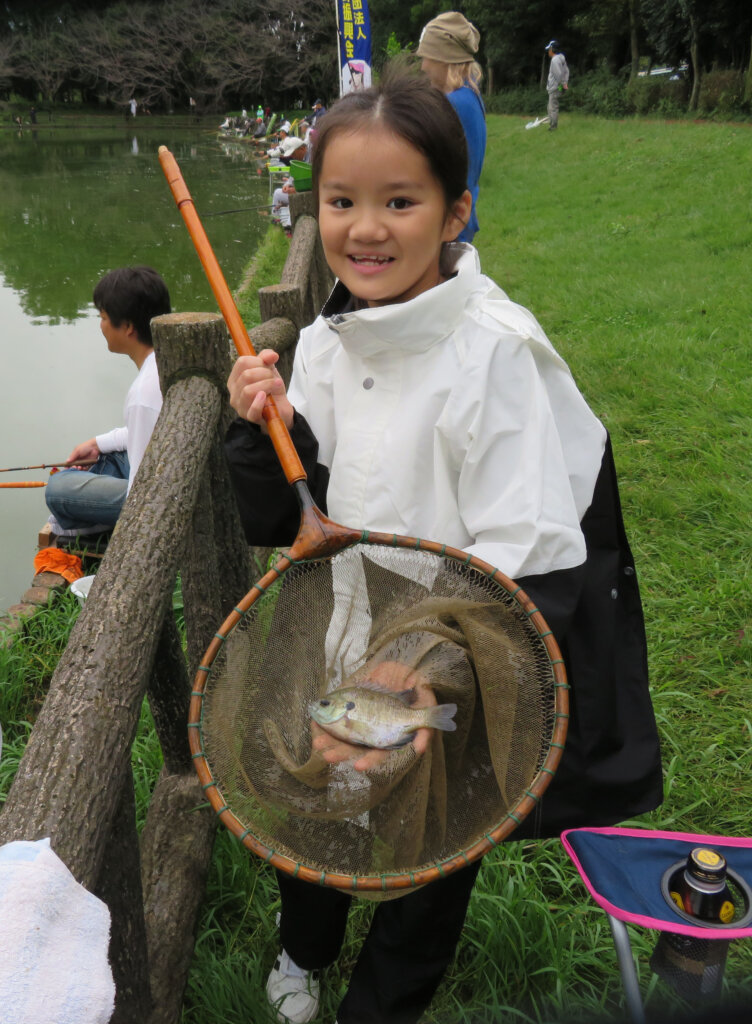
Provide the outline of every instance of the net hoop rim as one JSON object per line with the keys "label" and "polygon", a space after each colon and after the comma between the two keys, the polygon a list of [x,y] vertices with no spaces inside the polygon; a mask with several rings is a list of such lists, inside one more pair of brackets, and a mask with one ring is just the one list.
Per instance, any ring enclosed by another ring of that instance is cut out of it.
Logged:
{"label": "net hoop rim", "polygon": [[378,544],[438,554],[480,571],[503,587],[520,607],[545,647],[554,680],[554,724],[547,754],[530,787],[505,816],[479,840],[451,857],[420,870],[369,875],[346,875],[317,869],[293,860],[265,845],[252,834],[228,807],[214,778],[202,746],[203,702],[213,663],[227,637],[260,597],[293,565],[320,560],[320,556],[297,561],[288,555],[280,555],[277,561],[250,590],[227,617],[209,645],[196,672],[189,709],[188,734],[192,760],[201,785],[212,808],[222,824],[254,854],[277,869],[307,882],[357,893],[372,893],[416,888],[446,876],[487,854],[508,837],[538,804],[556,772],[564,749],[569,719],[569,687],[561,651],[542,614],[524,590],[497,568],[465,551],[431,541],[364,530],[347,548],[359,543]]}

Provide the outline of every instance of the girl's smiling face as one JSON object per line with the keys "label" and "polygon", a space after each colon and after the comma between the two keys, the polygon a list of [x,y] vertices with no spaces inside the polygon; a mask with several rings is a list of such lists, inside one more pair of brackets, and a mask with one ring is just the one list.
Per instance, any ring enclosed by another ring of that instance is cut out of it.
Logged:
{"label": "girl's smiling face", "polygon": [[330,268],[355,297],[365,301],[369,307],[405,302],[441,282],[440,261],[442,243],[456,238],[470,215],[471,197],[468,191],[448,211],[446,197],[425,156],[406,140],[379,126],[335,134],[327,144],[319,178],[319,226],[325,255]]}

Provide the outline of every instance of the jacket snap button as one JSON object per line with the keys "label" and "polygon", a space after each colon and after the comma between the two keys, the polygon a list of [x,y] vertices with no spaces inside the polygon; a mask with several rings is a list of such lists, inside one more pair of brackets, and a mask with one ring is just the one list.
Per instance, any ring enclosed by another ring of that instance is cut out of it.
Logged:
{"label": "jacket snap button", "polygon": [[366,377],[363,382],[363,388],[367,390],[371,389],[374,385],[374,380],[370,377]]}

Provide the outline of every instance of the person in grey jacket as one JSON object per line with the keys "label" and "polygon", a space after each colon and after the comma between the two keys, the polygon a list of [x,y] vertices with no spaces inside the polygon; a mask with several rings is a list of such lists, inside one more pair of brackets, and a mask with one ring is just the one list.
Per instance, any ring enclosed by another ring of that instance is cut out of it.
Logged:
{"label": "person in grey jacket", "polygon": [[554,39],[549,42],[546,47],[548,55],[551,59],[547,81],[548,103],[549,131],[557,130],[558,122],[560,93],[568,89],[569,71],[564,54],[560,50],[558,42]]}

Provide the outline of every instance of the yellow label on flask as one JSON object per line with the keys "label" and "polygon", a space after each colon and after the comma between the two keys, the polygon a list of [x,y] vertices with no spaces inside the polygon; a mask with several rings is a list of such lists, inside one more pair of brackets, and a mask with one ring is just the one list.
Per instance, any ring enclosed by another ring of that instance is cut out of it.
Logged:
{"label": "yellow label on flask", "polygon": [[670,891],[670,897],[681,910],[684,910],[684,907],[681,895],[676,891]]}
{"label": "yellow label on flask", "polygon": [[735,909],[733,903],[727,900],[722,903],[719,915],[721,922],[725,924],[729,923],[734,919]]}

